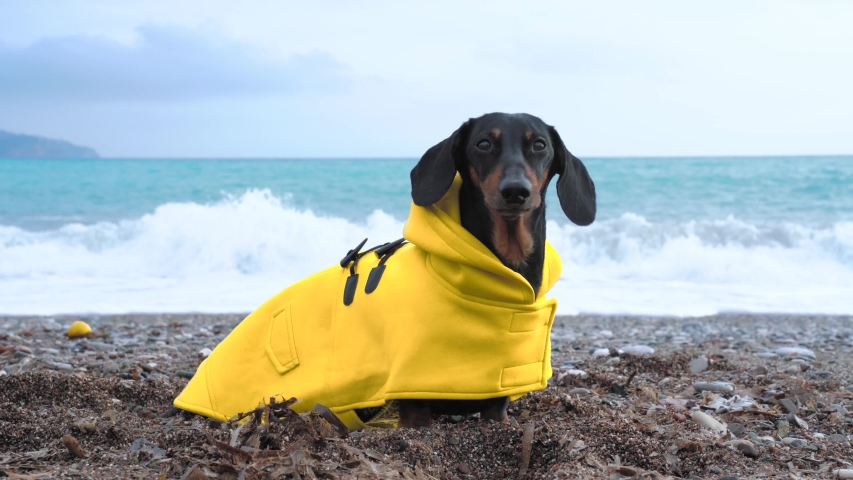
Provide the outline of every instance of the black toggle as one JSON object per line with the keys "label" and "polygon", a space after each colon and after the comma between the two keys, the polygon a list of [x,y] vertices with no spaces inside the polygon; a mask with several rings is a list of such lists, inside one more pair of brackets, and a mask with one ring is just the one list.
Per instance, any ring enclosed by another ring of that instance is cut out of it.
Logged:
{"label": "black toggle", "polygon": [[340,262],[341,267],[345,268],[351,262],[357,258],[362,247],[364,246],[368,239],[366,237],[360,244],[353,249],[349,250],[346,255]]}
{"label": "black toggle", "polygon": [[368,294],[372,293],[377,288],[380,281],[385,270],[385,264],[390,257],[401,247],[406,243],[405,237],[389,243],[375,250],[376,255],[382,257],[376,267],[372,268],[365,286],[365,293]]}
{"label": "black toggle", "polygon": [[359,275],[356,272],[357,263],[362,257],[372,251],[376,253],[380,260],[377,266],[372,269],[369,275],[365,289],[368,294],[374,291],[377,287],[385,269],[385,263],[390,256],[406,242],[405,237],[392,242],[383,244],[372,248],[362,252],[359,250],[366,244],[367,238],[363,241],[354,249],[350,250],[340,263],[343,269],[349,267],[350,275],[346,281],[344,290],[343,301],[345,306],[352,304],[357,288]]}
{"label": "black toggle", "polygon": [[385,269],[385,265],[381,263],[373,268],[372,268],[366,283],[365,288],[365,293],[368,294],[372,293],[377,287],[380,281]]}
{"label": "black toggle", "polygon": [[352,274],[347,278],[345,286],[344,293],[343,301],[344,305],[349,306],[353,302],[355,293],[356,293],[359,274]]}
{"label": "black toggle", "polygon": [[407,240],[404,238],[400,238],[400,239],[383,245],[375,249],[374,252],[378,257],[382,257],[387,252],[393,250],[397,248]]}

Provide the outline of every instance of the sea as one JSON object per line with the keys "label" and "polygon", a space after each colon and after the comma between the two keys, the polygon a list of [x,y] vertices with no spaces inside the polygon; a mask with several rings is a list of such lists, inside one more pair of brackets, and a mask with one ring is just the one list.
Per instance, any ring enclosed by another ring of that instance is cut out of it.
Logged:
{"label": "sea", "polygon": [[[0,314],[40,314],[180,312],[248,312],[299,278],[333,265],[365,237],[371,246],[399,238],[410,206],[409,172],[417,160],[413,159],[96,159],[78,160],[0,159]],[[559,300],[558,314],[580,313],[695,316],[729,312],[828,314],[853,314],[853,156],[817,157],[588,158],[584,161],[597,187],[598,215],[593,225],[578,228],[562,216],[555,193],[549,191],[547,236],[563,260],[563,274],[550,294]]]}

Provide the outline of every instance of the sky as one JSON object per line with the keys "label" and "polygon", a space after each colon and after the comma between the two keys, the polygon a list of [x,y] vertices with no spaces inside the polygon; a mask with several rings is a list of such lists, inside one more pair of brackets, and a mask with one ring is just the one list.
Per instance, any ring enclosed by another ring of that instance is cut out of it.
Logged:
{"label": "sky", "polygon": [[429,1],[240,1],[0,0],[0,130],[59,138],[90,147],[107,157],[417,157],[468,119],[491,111],[528,112],[555,126],[577,156],[632,156],[853,154],[853,2],[772,0],[699,2],[669,1]]}

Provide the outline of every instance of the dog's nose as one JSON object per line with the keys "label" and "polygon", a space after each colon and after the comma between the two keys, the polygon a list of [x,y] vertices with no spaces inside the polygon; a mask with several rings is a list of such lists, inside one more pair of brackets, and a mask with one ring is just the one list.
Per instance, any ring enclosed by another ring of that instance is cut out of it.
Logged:
{"label": "dog's nose", "polygon": [[506,202],[509,204],[522,204],[530,197],[530,187],[529,182],[519,181],[511,181],[501,185],[501,194]]}

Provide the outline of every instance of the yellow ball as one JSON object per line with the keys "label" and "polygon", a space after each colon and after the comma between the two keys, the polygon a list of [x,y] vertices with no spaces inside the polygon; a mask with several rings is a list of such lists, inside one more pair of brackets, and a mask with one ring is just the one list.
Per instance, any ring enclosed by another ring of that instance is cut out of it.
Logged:
{"label": "yellow ball", "polygon": [[91,326],[82,321],[75,321],[70,327],[67,333],[67,337],[79,337],[87,335],[92,332]]}

